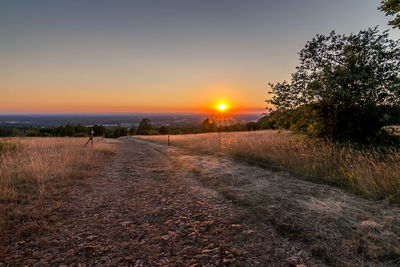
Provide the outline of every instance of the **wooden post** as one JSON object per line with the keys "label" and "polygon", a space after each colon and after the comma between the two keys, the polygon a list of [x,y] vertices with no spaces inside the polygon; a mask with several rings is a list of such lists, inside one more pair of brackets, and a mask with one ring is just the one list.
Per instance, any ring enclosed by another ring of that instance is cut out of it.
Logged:
{"label": "wooden post", "polygon": [[168,146],[170,146],[170,135],[168,133]]}
{"label": "wooden post", "polygon": [[219,150],[218,148],[219,152],[219,156],[221,156],[222,152],[222,144],[221,135],[221,131],[222,129],[220,125],[219,132]]}

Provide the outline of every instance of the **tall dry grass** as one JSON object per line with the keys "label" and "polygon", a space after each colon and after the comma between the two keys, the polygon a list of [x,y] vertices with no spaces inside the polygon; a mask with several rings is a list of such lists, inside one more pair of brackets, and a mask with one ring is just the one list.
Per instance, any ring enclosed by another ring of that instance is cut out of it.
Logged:
{"label": "tall dry grass", "polygon": [[43,199],[54,193],[60,192],[68,188],[69,185],[80,181],[94,173],[95,171],[103,166],[109,156],[115,152],[116,142],[103,142],[97,139],[93,146],[85,146],[86,138],[0,138],[0,240],[5,240],[10,237],[10,229],[16,231],[16,225],[41,216],[40,209]]}
{"label": "tall dry grass", "polygon": [[[343,188],[353,193],[362,195],[372,199],[383,199],[387,198],[400,204],[400,151],[395,148],[389,148],[384,150],[372,148],[359,150],[350,146],[346,147],[328,142],[307,139],[303,137],[294,135],[287,131],[282,131],[266,130],[268,131],[224,133],[221,134],[222,153],[234,156],[247,161],[289,171],[297,176],[321,183],[325,183]],[[171,144],[197,151],[209,153],[219,153],[218,133],[204,134],[171,136]],[[166,144],[166,136],[139,137],[151,141]]]}

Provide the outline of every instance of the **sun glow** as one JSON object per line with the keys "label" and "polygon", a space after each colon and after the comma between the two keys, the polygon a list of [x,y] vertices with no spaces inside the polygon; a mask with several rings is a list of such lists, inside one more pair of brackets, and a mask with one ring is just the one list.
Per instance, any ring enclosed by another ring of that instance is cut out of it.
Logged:
{"label": "sun glow", "polygon": [[226,110],[227,106],[223,103],[221,103],[218,105],[218,109],[221,111],[222,111]]}

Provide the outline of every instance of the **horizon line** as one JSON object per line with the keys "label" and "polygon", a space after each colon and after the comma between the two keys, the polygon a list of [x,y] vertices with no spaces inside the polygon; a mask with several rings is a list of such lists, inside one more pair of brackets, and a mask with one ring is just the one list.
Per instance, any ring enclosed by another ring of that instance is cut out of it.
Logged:
{"label": "horizon line", "polygon": [[[160,114],[171,115],[177,115],[181,114],[190,115],[207,115],[213,112],[0,112],[0,115],[111,115],[115,114],[116,115],[120,114],[120,115],[124,114],[128,115],[131,114],[162,115]],[[256,115],[257,114],[261,115],[265,112],[259,111],[258,113],[257,111],[251,112],[234,112],[234,114],[252,114]]]}

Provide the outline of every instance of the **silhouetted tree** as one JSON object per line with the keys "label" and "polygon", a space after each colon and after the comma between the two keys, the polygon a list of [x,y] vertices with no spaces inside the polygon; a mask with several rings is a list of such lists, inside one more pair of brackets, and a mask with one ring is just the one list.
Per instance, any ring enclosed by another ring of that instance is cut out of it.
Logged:
{"label": "silhouetted tree", "polygon": [[250,121],[252,122],[248,122],[245,127],[247,129],[245,130],[252,131],[259,130],[259,124],[258,122],[254,122]]}
{"label": "silhouetted tree", "polygon": [[399,28],[400,30],[400,0],[383,0],[385,1],[381,1],[381,5],[377,8],[380,10],[384,12],[386,16],[395,16],[393,20],[389,21],[389,25],[391,25],[395,28]]}
{"label": "silhouetted tree", "polygon": [[0,137],[4,137],[8,136],[8,132],[5,128],[1,128],[0,126]]}
{"label": "silhouetted tree", "polygon": [[129,134],[131,135],[135,135],[136,133],[136,128],[135,127],[131,127],[129,130]]}
{"label": "silhouetted tree", "polygon": [[146,118],[143,118],[140,123],[136,132],[137,135],[149,135],[150,132],[153,128],[150,119]]}
{"label": "silhouetted tree", "polygon": [[71,126],[69,123],[64,126],[60,126],[56,128],[57,136],[74,136],[75,132],[75,128],[72,124]]}
{"label": "silhouetted tree", "polygon": [[29,137],[39,136],[40,133],[38,129],[32,128],[27,130],[26,130],[24,134],[26,135],[24,136],[31,136]]}
{"label": "silhouetted tree", "polygon": [[107,136],[108,131],[106,127],[102,125],[97,125],[97,124],[92,127],[92,128],[94,132],[94,135],[97,136],[101,136],[105,135]]}
{"label": "silhouetted tree", "polygon": [[314,136],[332,137],[338,139],[361,139],[365,140],[378,134],[381,128],[387,123],[384,119],[387,110],[392,108],[396,109],[400,104],[400,41],[389,40],[387,30],[380,35],[376,27],[349,36],[339,35],[334,32],[327,36],[318,35],[306,44],[305,48],[300,51],[300,64],[292,75],[291,83],[286,82],[270,84],[274,95],[272,99],[265,101],[274,105],[281,115],[289,116],[290,127]]}
{"label": "silhouetted tree", "polygon": [[169,133],[169,128],[166,127],[166,126],[162,126],[160,127],[158,132],[163,135],[165,135]]}
{"label": "silhouetted tree", "polygon": [[128,132],[128,129],[124,127],[122,127],[114,129],[113,133],[113,137],[116,138],[123,136],[127,136]]}
{"label": "silhouetted tree", "polygon": [[240,123],[236,123],[232,125],[231,126],[232,131],[242,131],[246,130],[246,127]]}
{"label": "silhouetted tree", "polygon": [[217,127],[214,121],[208,118],[204,120],[202,124],[202,131],[207,132],[215,132],[217,129]]}
{"label": "silhouetted tree", "polygon": [[89,129],[85,126],[81,124],[79,124],[75,126],[75,132],[74,136],[79,137],[84,137],[88,135],[88,131]]}

